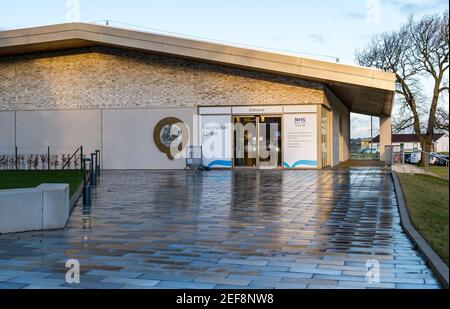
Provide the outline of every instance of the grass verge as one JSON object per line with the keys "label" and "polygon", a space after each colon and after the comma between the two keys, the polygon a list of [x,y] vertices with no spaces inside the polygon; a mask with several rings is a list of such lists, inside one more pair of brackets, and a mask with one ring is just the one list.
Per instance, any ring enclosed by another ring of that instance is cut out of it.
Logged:
{"label": "grass verge", "polygon": [[443,260],[448,266],[449,260],[449,189],[447,181],[435,177],[424,175],[397,174],[400,182],[408,210],[411,222],[417,230]]}
{"label": "grass verge", "polygon": [[446,177],[447,169],[445,166],[440,166],[430,165],[430,172],[434,173],[441,177],[445,178]]}
{"label": "grass verge", "polygon": [[53,171],[0,171],[0,190],[4,189],[27,188],[32,188],[44,183],[69,183],[70,195],[71,197],[82,182],[82,172],[75,170],[59,171],[55,170]]}

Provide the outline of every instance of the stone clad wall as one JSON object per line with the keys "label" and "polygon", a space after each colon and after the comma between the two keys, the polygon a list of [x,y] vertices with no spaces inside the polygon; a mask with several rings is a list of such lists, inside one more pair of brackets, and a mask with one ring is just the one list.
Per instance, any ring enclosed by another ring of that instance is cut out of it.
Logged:
{"label": "stone clad wall", "polygon": [[180,107],[191,107],[201,105],[276,105],[322,103],[324,99],[322,84],[266,73],[254,72],[185,60],[122,50],[96,47],[90,48],[12,57],[0,57],[0,110],[33,110],[78,109]]}

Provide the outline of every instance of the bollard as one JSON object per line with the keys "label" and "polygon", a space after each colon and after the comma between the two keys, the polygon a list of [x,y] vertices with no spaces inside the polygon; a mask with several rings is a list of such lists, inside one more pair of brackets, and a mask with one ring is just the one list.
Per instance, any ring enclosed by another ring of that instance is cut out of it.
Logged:
{"label": "bollard", "polygon": [[96,175],[99,176],[100,176],[100,150],[97,150],[95,151],[96,155]]}
{"label": "bollard", "polygon": [[90,161],[90,159],[88,158],[82,157],[82,161],[83,181],[83,205],[90,205],[91,203],[91,198],[90,185],[86,178],[86,163]]}
{"label": "bollard", "polygon": [[95,153],[91,153],[90,165],[89,169],[90,173],[90,181],[91,185],[96,185],[96,179],[94,166],[95,162],[94,155],[95,157]]}

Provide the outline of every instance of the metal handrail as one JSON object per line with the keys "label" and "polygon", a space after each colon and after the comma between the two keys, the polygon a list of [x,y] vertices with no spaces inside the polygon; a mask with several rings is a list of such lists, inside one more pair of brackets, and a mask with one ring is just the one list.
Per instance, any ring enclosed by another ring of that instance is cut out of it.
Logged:
{"label": "metal handrail", "polygon": [[[449,167],[449,160],[444,158],[441,156],[426,152],[420,149],[417,148],[412,150],[412,153],[420,153],[422,158],[422,154],[426,155],[425,161],[426,159],[429,163],[426,165],[422,163],[425,168],[423,169],[428,172],[429,172],[429,168],[430,164],[429,162],[431,157],[436,156],[439,160],[443,160],[445,162],[446,172],[445,179],[449,181],[449,174],[450,176]],[[405,158],[405,153],[404,149],[400,148],[400,151],[393,151],[395,146],[396,147],[401,147],[399,146],[395,145],[390,145],[391,149],[392,147],[391,160],[392,164],[394,164],[394,160],[395,154],[401,154],[402,157],[401,162],[397,162],[403,165],[403,164],[405,164],[404,156]]]}
{"label": "metal handrail", "polygon": [[80,150],[81,152],[81,157],[83,157],[83,146],[80,146],[72,155],[67,161],[61,169],[62,170],[64,170],[71,162],[71,161]]}

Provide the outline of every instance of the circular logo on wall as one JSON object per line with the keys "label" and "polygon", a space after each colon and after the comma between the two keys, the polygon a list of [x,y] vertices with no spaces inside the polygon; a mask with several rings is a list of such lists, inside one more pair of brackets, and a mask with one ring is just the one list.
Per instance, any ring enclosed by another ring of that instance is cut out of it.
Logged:
{"label": "circular logo on wall", "polygon": [[174,160],[177,153],[180,153],[187,144],[187,141],[189,134],[183,134],[187,128],[183,121],[175,117],[168,117],[159,121],[156,125],[153,132],[153,136],[154,142],[158,149],[163,153],[165,153],[170,160]]}

